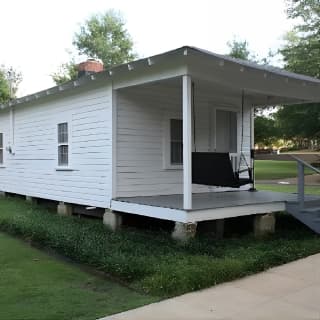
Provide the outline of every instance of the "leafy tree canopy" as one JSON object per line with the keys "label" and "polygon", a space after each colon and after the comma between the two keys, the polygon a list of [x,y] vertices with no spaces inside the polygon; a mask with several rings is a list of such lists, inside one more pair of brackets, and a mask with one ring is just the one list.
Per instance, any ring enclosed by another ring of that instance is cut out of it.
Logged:
{"label": "leafy tree canopy", "polygon": [[121,15],[114,10],[110,10],[103,14],[98,14],[93,16],[84,23],[80,28],[80,32],[76,33],[74,38],[73,45],[78,49],[79,53],[95,59],[101,59],[106,68],[119,64],[131,61],[135,58],[135,56],[132,51],[133,45],[132,39],[125,27],[125,24]]}
{"label": "leafy tree canopy", "polygon": [[294,72],[306,74],[320,78],[320,0],[287,0],[287,14],[289,19],[296,19],[297,23],[294,29],[285,36],[285,44],[279,52],[282,54],[286,69]]}
{"label": "leafy tree canopy", "polygon": [[18,90],[18,86],[22,80],[22,74],[11,67],[9,67],[9,68],[2,65],[1,67],[0,65],[0,104],[6,103],[7,102],[11,99],[15,98],[17,90]]}
{"label": "leafy tree canopy", "polygon": [[[86,57],[101,60],[106,68],[131,61],[136,57],[133,51],[133,42],[125,26],[125,23],[120,13],[114,10],[110,10],[102,14],[97,14],[92,16],[81,25],[79,32],[75,33],[74,37],[73,44],[79,55],[85,55]],[[75,62],[73,57],[70,62],[63,64],[57,72],[51,75],[57,85],[77,77]]]}
{"label": "leafy tree canopy", "polygon": [[1,69],[0,71],[0,104],[2,104],[6,102],[10,99],[10,89],[9,84],[5,76],[5,75]]}
{"label": "leafy tree canopy", "polygon": [[68,81],[76,79],[78,74],[77,67],[76,63],[75,62],[73,57],[71,60],[72,61],[62,64],[56,72],[52,74],[51,75],[52,78],[57,85],[62,84]]}
{"label": "leafy tree canopy", "polygon": [[271,57],[272,59],[274,55],[275,54],[270,51],[269,51],[267,56],[260,59],[258,57],[254,52],[250,51],[248,41],[244,40],[238,40],[234,38],[232,41],[228,41],[226,45],[230,48],[229,49],[228,55],[234,58],[250,61],[260,64],[264,64],[265,65],[270,64]]}
{"label": "leafy tree canopy", "polygon": [[[283,47],[280,51],[283,57],[285,68],[290,71],[309,75],[320,78],[320,0],[286,0],[287,8],[287,15],[289,19],[295,19],[296,25],[293,30],[287,33],[285,37],[285,43]],[[316,140],[320,138],[320,104],[303,104],[292,106],[282,107],[276,115],[276,120],[281,131],[283,137],[293,139],[301,139]]]}
{"label": "leafy tree canopy", "polygon": [[254,130],[255,144],[266,146],[272,146],[273,143],[278,139],[279,135],[278,129],[277,129],[275,121],[273,118],[260,115],[256,115],[255,118],[254,126]]}
{"label": "leafy tree canopy", "polygon": [[242,59],[243,60],[255,60],[253,59],[252,59],[252,55],[248,47],[248,43],[245,39],[244,41],[234,39],[231,41],[227,42],[228,48],[229,46],[229,51],[228,55],[234,58]]}

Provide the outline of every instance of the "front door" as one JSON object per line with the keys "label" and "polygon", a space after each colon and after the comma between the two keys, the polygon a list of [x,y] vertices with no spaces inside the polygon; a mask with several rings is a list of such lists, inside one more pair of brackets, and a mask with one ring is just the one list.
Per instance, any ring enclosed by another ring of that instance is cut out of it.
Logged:
{"label": "front door", "polygon": [[214,109],[212,117],[210,132],[211,136],[211,151],[220,152],[237,153],[237,113],[233,111],[224,110],[218,109]]}

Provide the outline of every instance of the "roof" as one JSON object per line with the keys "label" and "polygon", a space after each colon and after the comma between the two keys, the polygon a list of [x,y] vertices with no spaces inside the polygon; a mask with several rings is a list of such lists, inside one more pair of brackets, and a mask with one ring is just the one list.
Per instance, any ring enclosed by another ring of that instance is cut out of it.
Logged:
{"label": "roof", "polygon": [[169,59],[173,56],[184,56],[192,54],[195,55],[203,55],[209,58],[211,57],[219,60],[236,64],[241,66],[258,70],[274,74],[280,76],[307,82],[310,82],[314,84],[320,84],[320,79],[314,78],[309,76],[293,73],[282,69],[267,65],[262,65],[249,61],[238,59],[225,55],[217,54],[200,48],[189,46],[183,46],[183,47],[160,54],[137,60],[110,68],[101,72],[81,77],[73,81],[66,82],[66,83],[19,98],[13,100],[6,104],[0,106],[1,109],[3,109],[25,103],[52,95],[61,93],[76,87],[83,86],[96,80],[107,79],[111,80],[115,74],[129,72],[134,69],[136,65],[144,63],[146,67],[152,65],[156,61]]}
{"label": "roof", "polygon": [[202,53],[218,58],[228,61],[236,63],[240,65],[260,70],[273,73],[277,75],[293,78],[298,80],[315,82],[320,84],[320,79],[319,79],[309,76],[301,74],[294,73],[280,68],[269,65],[264,64],[264,65],[249,61],[231,57],[232,56],[218,54],[202,49],[195,47],[187,47],[201,53]]}

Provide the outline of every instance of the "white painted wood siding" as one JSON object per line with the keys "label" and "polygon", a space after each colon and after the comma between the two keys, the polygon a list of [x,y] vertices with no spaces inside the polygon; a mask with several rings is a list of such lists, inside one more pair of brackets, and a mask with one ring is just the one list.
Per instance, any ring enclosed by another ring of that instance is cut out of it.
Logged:
{"label": "white painted wood siding", "polygon": [[[182,181],[183,177],[182,169],[178,170],[164,168],[164,149],[165,131],[169,128],[164,125],[171,118],[182,118],[182,98],[181,88],[156,85],[148,87],[141,87],[119,90],[117,97],[117,197],[131,196],[181,194],[183,187]],[[240,150],[240,128],[241,122],[240,107],[222,105],[214,102],[213,98],[208,91],[197,91],[195,104],[196,108],[196,143],[197,151],[212,151],[211,121],[214,108],[226,108],[238,112],[238,150]],[[244,122],[245,128],[244,132],[243,149],[246,155],[250,157],[250,107],[246,106],[244,112]],[[221,188],[193,185],[193,192],[223,191],[228,188]]]}
{"label": "white painted wood siding", "polygon": [[[104,207],[109,207],[110,205],[112,183],[111,179],[112,141],[111,135],[112,129],[112,89],[105,85],[104,87],[87,89],[75,89],[72,95],[53,97],[46,102],[37,102],[32,105],[18,107],[15,111],[15,156],[5,152],[6,159],[4,168],[0,168],[0,190],[20,194],[85,205]],[[57,123],[68,122],[71,130],[70,143],[70,164],[72,171],[57,171]],[[9,111],[0,113],[0,132],[4,129],[6,145],[9,138]]]}

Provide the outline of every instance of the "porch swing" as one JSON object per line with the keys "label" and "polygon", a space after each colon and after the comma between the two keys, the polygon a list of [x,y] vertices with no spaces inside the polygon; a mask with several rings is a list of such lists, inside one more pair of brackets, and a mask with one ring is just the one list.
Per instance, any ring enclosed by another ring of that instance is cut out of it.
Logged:
{"label": "porch swing", "polygon": [[[242,89],[242,99],[241,103],[242,109],[242,122],[241,145],[240,156],[237,170],[234,172],[230,158],[230,154],[226,152],[197,152],[196,145],[195,107],[194,90],[194,83],[192,83],[192,103],[193,111],[194,133],[194,152],[192,152],[192,183],[211,186],[227,187],[238,188],[247,184],[253,184],[253,169],[248,164],[245,156],[243,152],[243,139],[244,131],[243,133],[244,110],[244,92]],[[248,171],[248,177],[244,178],[240,177],[241,173]],[[241,169],[243,162],[245,166],[245,169]],[[254,191],[254,188],[249,189]],[[253,155],[251,152],[251,158]]]}

